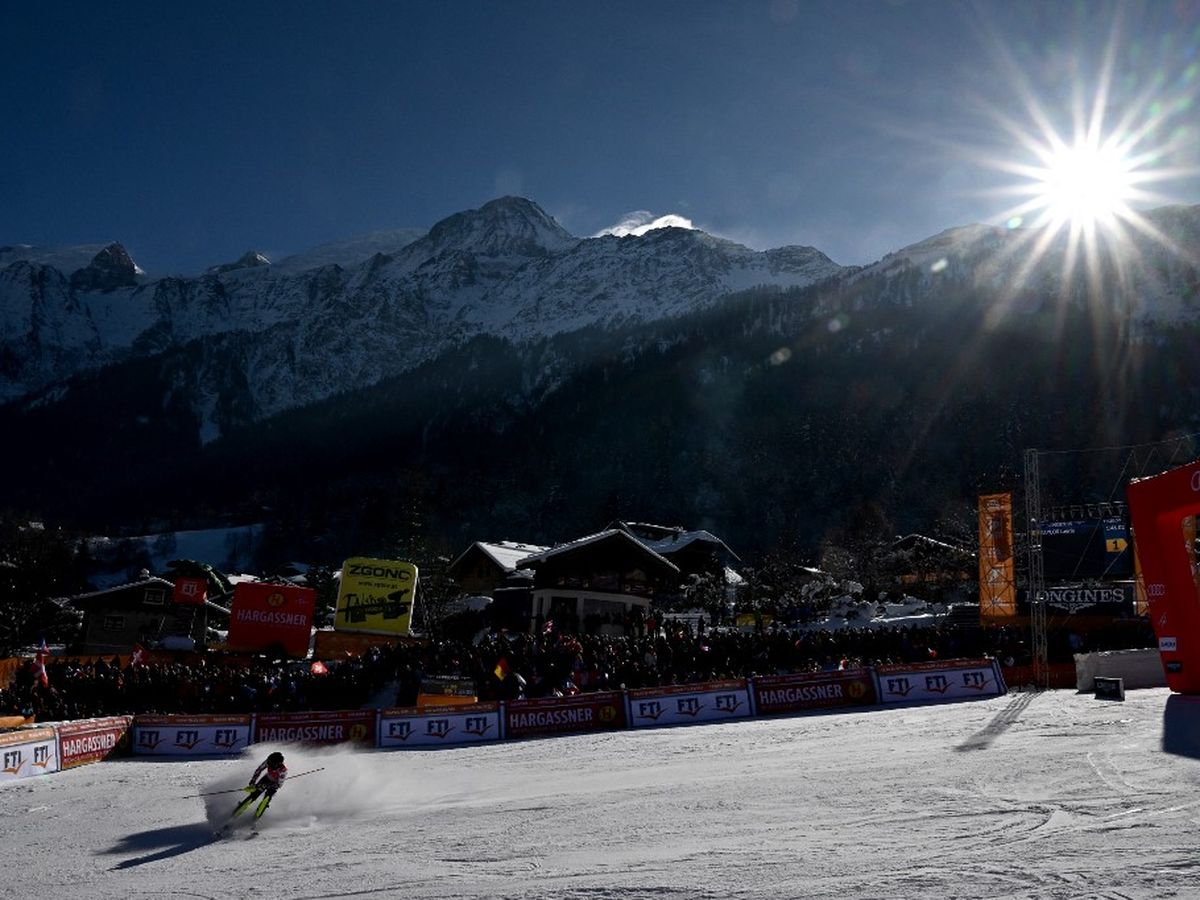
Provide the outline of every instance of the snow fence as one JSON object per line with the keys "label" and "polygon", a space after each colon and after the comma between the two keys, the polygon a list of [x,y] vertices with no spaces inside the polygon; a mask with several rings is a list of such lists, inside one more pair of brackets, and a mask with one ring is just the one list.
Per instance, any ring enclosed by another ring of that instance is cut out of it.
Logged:
{"label": "snow fence", "polygon": [[796,715],[902,704],[952,702],[1003,695],[1007,690],[998,662],[990,658],[736,679],[556,697],[446,706],[282,713],[114,717],[27,727],[0,734],[1,781],[35,777],[129,753],[180,758],[238,754],[257,742],[325,744],[353,743],[381,749],[428,748],[593,732],[680,726],[783,715]]}

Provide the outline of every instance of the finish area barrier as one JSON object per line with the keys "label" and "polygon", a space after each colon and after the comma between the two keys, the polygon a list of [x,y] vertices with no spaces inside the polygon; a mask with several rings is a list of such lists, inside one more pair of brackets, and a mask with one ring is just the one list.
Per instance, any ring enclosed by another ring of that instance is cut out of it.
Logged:
{"label": "finish area barrier", "polygon": [[0,782],[36,777],[126,754],[187,758],[239,754],[253,743],[363,744],[383,749],[424,749],[593,732],[706,724],[768,716],[797,715],[903,704],[952,702],[1001,695],[1008,691],[996,660],[972,659],[727,680],[503,702],[401,708],[258,714],[122,716],[24,727],[0,733]]}

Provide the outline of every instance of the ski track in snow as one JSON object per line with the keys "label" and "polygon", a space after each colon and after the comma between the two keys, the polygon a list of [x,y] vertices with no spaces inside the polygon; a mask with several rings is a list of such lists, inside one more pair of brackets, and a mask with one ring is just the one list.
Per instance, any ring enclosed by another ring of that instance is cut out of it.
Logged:
{"label": "ski track in snow", "polygon": [[11,864],[0,897],[258,898],[516,898],[588,900],[703,898],[1182,898],[1200,896],[1198,758],[1162,752],[1166,690],[1130,691],[1126,703],[1108,703],[1070,692],[1017,694],[976,702],[558,738],[436,751],[380,751],[286,747],[291,772],[324,766],[324,771],[288,781],[250,837],[252,820],[240,820],[225,838],[212,837],[241,795],[189,796],[239,788],[272,746],[256,745],[238,759],[114,761],[0,787],[0,836]]}

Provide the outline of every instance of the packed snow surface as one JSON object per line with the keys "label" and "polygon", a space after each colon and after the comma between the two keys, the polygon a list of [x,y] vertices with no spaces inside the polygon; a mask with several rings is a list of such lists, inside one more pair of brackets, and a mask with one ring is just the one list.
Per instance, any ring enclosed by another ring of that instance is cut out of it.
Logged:
{"label": "packed snow surface", "polygon": [[211,831],[239,795],[192,796],[242,785],[268,748],[258,745],[241,758],[182,762],[136,759],[99,764],[0,787],[0,841],[10,850],[0,896],[63,898],[465,898],[752,898],[823,897],[1135,898],[1195,897],[1200,890],[1198,763],[1194,745],[1180,739],[1179,714],[1193,727],[1200,704],[1155,688],[1131,693],[1123,704],[1071,692],[1021,693],[975,702],[548,739],[427,752],[286,748],[292,774],[323,765],[324,771],[291,780],[278,795],[253,837],[245,826],[214,842]]}

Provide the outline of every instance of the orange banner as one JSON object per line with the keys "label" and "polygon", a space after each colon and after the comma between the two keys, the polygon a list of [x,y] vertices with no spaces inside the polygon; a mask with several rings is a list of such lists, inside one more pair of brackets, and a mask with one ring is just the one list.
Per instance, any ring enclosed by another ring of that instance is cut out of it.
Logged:
{"label": "orange banner", "polygon": [[979,580],[981,617],[986,618],[1013,616],[1017,613],[1013,548],[1012,493],[979,496]]}

